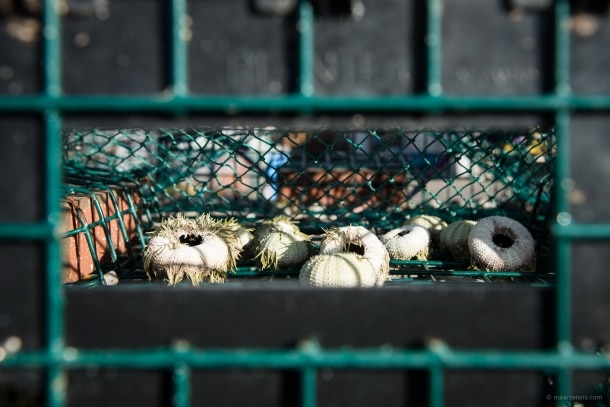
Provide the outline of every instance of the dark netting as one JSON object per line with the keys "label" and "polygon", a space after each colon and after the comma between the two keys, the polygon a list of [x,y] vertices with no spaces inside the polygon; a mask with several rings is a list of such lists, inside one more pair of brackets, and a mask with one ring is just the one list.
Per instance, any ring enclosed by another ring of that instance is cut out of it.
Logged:
{"label": "dark netting", "polygon": [[[444,131],[395,129],[373,130],[282,130],[274,128],[190,128],[186,129],[135,129],[70,131],[63,134],[66,183],[80,185],[134,185],[138,188],[143,229],[148,230],[162,218],[178,213],[197,214],[206,212],[218,217],[231,216],[250,226],[278,214],[286,214],[298,221],[303,232],[315,234],[328,227],[352,224],[362,225],[380,233],[403,224],[408,218],[421,214],[437,215],[448,222],[494,215],[504,215],[518,220],[528,228],[541,245],[548,237],[546,222],[550,213],[555,145],[554,132],[537,129],[525,131]],[[544,244],[539,253],[548,250]]]}

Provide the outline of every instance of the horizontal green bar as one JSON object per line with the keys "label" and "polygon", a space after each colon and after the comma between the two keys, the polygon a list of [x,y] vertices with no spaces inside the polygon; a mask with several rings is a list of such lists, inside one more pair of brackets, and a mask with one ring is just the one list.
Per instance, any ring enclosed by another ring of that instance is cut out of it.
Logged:
{"label": "horizontal green bar", "polygon": [[49,240],[56,238],[56,234],[54,232],[55,225],[48,223],[22,224],[0,224],[0,239],[24,239],[28,240],[33,239],[38,240],[42,239]]}
{"label": "horizontal green bar", "polygon": [[172,368],[178,363],[184,364],[197,368],[237,368],[299,369],[306,367],[356,368],[363,369],[422,369],[434,366],[456,369],[522,369],[526,370],[559,369],[610,370],[610,357],[594,354],[574,352],[561,353],[556,351],[453,351],[448,349],[442,350],[400,350],[384,347],[373,349],[353,349],[323,350],[319,349],[263,350],[230,349],[198,350],[153,349],[143,350],[81,350],[66,348],[62,356],[55,359],[47,353],[25,352],[9,356],[0,362],[0,368],[25,368],[49,365],[60,365],[66,368],[82,368],[88,366],[130,368]]}
{"label": "horizontal green bar", "polygon": [[554,225],[553,229],[553,233],[556,237],[569,239],[592,240],[601,240],[610,239],[610,224],[591,224],[573,223],[565,226]]}
{"label": "horizontal green bar", "polygon": [[0,111],[39,112],[52,108],[65,112],[90,112],[177,111],[222,112],[228,114],[235,114],[251,112],[268,112],[272,113],[321,111],[328,112],[357,111],[437,111],[441,110],[462,111],[470,110],[485,111],[509,110],[514,111],[550,111],[561,109],[610,110],[610,96],[568,96],[562,97],[553,95],[533,96],[440,96],[416,95],[412,96],[356,97],[347,96],[327,97],[305,97],[298,95],[289,95],[282,97],[250,96],[179,96],[167,94],[143,97],[121,96],[60,96],[56,97],[45,95],[10,97],[6,96],[0,97]]}

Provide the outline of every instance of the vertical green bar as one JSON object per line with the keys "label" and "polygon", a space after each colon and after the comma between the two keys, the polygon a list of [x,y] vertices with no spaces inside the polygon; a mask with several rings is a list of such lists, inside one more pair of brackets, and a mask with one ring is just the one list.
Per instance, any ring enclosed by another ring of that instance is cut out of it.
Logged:
{"label": "vertical green bar", "polygon": [[317,403],[317,372],[315,368],[311,367],[304,367],[301,372],[302,376],[301,385],[301,407],[315,407]]}
{"label": "vertical green bar", "polygon": [[[61,118],[52,103],[54,98],[60,97],[62,92],[61,79],[61,33],[60,18],[58,12],[59,2],[54,0],[45,0],[43,4],[43,67],[44,89],[46,100],[49,105],[44,117],[45,125],[44,162],[45,178],[45,208],[46,220],[52,223],[54,230],[59,223],[59,198],[61,178],[60,138]],[[45,284],[46,288],[46,327],[47,355],[50,362],[47,372],[47,407],[59,407],[66,405],[67,374],[61,367],[60,360],[64,347],[64,295],[61,283],[60,256],[59,241],[51,236],[46,239],[46,262],[45,266],[46,278]]]}
{"label": "vertical green bar", "polygon": [[[562,237],[556,240],[556,260],[557,266],[556,289],[556,303],[557,347],[560,352],[568,353],[572,352],[571,335],[571,242],[569,238]],[[568,225],[571,221],[571,216],[569,212],[568,191],[570,180],[570,112],[566,109],[559,109],[555,115],[556,134],[557,140],[556,179],[557,185],[556,192],[557,222],[561,225]],[[570,31],[569,27],[570,15],[570,9],[569,0],[556,0],[555,6],[555,93],[562,97],[568,97],[570,93]],[[571,372],[567,367],[556,371],[557,393],[566,396],[571,394]]]}
{"label": "vertical green bar", "polygon": [[173,407],[190,407],[190,390],[191,370],[189,366],[185,363],[180,363],[175,366],[174,371],[173,378],[174,386]]}
{"label": "vertical green bar", "polygon": [[435,365],[430,367],[429,374],[429,393],[428,398],[430,407],[442,407],[444,403],[444,396],[443,373],[443,367],[439,365]]}
{"label": "vertical green bar", "polygon": [[314,36],[314,17],[312,5],[306,0],[299,0],[298,20],[299,46],[299,61],[298,91],[301,96],[308,97],[314,95],[314,57],[315,53]]}
{"label": "vertical green bar", "polygon": [[187,0],[172,0],[171,3],[171,61],[169,61],[171,72],[171,83],[175,96],[185,96],[189,93],[188,78],[188,41],[191,34],[188,24],[187,5]]}
{"label": "vertical green bar", "polygon": [[[571,330],[571,238],[560,237],[555,240],[556,256],[556,282],[555,286],[556,292],[556,329],[557,349],[561,352],[568,354],[572,351]],[[555,117],[557,144],[556,173],[556,180],[559,184],[556,189],[557,223],[567,225],[571,222],[566,188],[569,183],[570,168],[569,161],[570,137],[570,112],[563,109],[557,112]],[[557,394],[567,396],[571,394],[571,372],[569,368],[561,368],[556,373]],[[563,405],[559,401],[556,405]]]}
{"label": "vertical green bar", "polygon": [[425,38],[427,53],[427,91],[430,96],[439,96],[442,92],[442,71],[441,67],[442,59],[441,39],[442,33],[442,0],[428,0],[427,7],[427,33]]}
{"label": "vertical green bar", "polygon": [[[556,240],[557,272],[556,280],[557,300],[556,316],[557,320],[557,344],[561,347],[569,347],[571,343],[571,333],[570,274],[571,258],[570,254],[571,242],[570,238],[560,237]],[[556,125],[557,150],[556,165],[556,179],[558,183],[556,191],[557,222],[561,225],[568,225],[571,221],[567,192],[570,182],[570,165],[569,160],[570,138],[570,112],[561,110],[556,113],[555,121]]]}
{"label": "vertical green bar", "polygon": [[61,95],[61,66],[60,19],[58,13],[59,1],[51,0],[45,0],[44,5],[42,35],[43,33],[43,61],[44,90],[47,96],[55,97]]}
{"label": "vertical green bar", "polygon": [[[59,242],[56,238],[50,237],[47,242],[46,262],[47,312],[47,331],[49,351],[57,355],[63,351],[64,343],[64,323],[63,319],[64,301],[60,265],[60,247]],[[56,112],[48,112],[45,117],[46,125],[45,131],[46,135],[45,157],[46,183],[46,211],[48,220],[53,223],[54,230],[59,223],[59,209],[61,173],[60,162],[60,118]]]}

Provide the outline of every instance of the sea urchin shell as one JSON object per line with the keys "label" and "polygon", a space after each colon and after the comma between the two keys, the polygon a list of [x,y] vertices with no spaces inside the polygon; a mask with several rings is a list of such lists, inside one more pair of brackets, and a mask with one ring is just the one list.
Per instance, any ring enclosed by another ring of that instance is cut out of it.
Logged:
{"label": "sea urchin shell", "polygon": [[488,271],[527,271],[532,270],[535,256],[535,242],[531,234],[522,224],[515,220],[504,216],[491,216],[479,220],[469,233],[468,244],[471,257],[475,266]]}
{"label": "sea urchin shell", "polygon": [[468,240],[469,234],[473,226],[477,223],[471,220],[462,220],[451,223],[443,229],[440,235],[440,246],[441,250],[449,252],[456,260],[465,261],[470,260],[470,253],[468,245]]}
{"label": "sea urchin shell", "polygon": [[303,265],[299,274],[299,280],[302,284],[320,287],[372,287],[377,285],[377,274],[370,261],[363,256],[352,252],[339,252],[335,253],[320,254],[312,257]]}
{"label": "sea urchin shell", "polygon": [[436,243],[438,243],[439,237],[441,232],[448,224],[441,218],[437,216],[432,215],[428,215],[422,214],[423,215],[418,215],[410,219],[408,223],[421,226],[426,228],[430,232],[430,236],[432,240]]}
{"label": "sea urchin shell", "polygon": [[425,228],[418,225],[406,225],[391,230],[379,238],[385,246],[391,259],[400,260],[408,260],[415,258],[418,260],[426,260],[428,255],[428,247],[430,239],[430,232]]}
{"label": "sea urchin shell", "polygon": [[359,254],[368,260],[372,264],[377,276],[377,284],[382,285],[384,281],[389,278],[389,253],[377,236],[362,226],[343,226],[330,229],[325,232],[319,247],[319,253],[323,254],[345,252],[353,252]]}

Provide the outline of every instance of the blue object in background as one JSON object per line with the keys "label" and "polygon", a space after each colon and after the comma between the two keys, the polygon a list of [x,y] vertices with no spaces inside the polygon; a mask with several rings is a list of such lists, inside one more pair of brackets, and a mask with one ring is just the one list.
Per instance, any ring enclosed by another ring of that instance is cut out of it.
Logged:
{"label": "blue object in background", "polygon": [[268,153],[268,165],[266,171],[266,175],[268,180],[271,187],[272,194],[266,198],[270,200],[277,200],[278,184],[278,169],[288,161],[289,157],[288,155],[280,150],[273,150]]}

